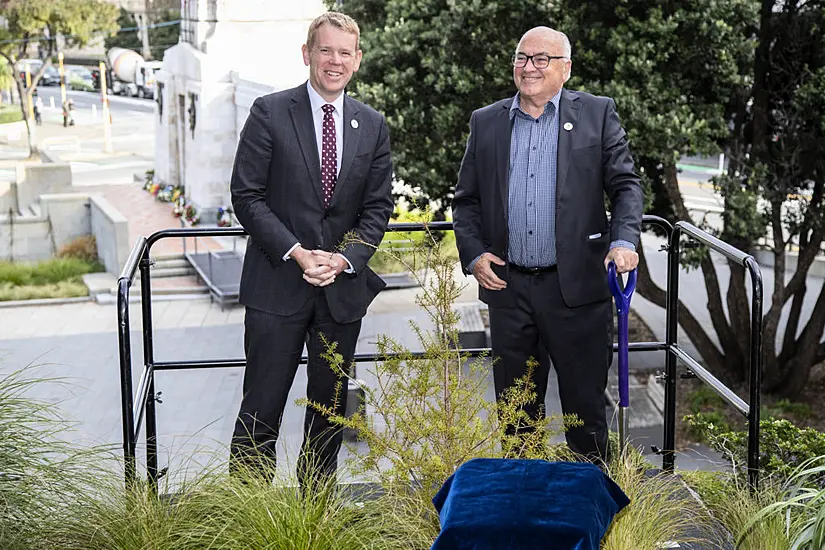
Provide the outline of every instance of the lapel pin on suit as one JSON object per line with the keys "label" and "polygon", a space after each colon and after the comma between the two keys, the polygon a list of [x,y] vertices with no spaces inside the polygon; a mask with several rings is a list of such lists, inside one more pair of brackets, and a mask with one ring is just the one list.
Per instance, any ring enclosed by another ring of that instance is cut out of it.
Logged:
{"label": "lapel pin on suit", "polygon": [[563,127],[565,129],[563,130],[569,131],[573,129],[573,124],[569,122],[566,122]]}
{"label": "lapel pin on suit", "polygon": [[359,125],[357,120],[353,119],[352,119],[350,124],[353,129],[357,129]]}

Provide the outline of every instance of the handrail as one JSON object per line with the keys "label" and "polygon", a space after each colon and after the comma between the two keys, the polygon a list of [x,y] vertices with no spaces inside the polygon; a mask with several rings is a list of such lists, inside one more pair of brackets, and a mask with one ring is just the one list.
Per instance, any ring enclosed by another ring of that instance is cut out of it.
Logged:
{"label": "handrail", "polygon": [[[629,342],[628,351],[663,351],[665,355],[665,400],[663,450],[663,469],[672,471],[675,465],[675,400],[677,359],[681,361],[716,392],[749,419],[748,468],[749,481],[754,488],[758,486],[759,411],[761,375],[762,273],[754,258],[691,224],[681,221],[673,225],[661,217],[645,215],[642,224],[658,226],[667,234],[668,269],[666,295],[666,336],[664,342]],[[681,348],[677,342],[680,237],[683,233],[742,265],[750,271],[753,287],[750,363],[750,402],[746,403]],[[246,366],[244,358],[191,361],[154,361],[151,306],[150,251],[153,244],[163,238],[186,237],[239,236],[248,234],[242,227],[221,228],[198,228],[164,229],[137,241],[118,279],[118,310],[124,450],[126,466],[125,476],[127,485],[136,479],[136,449],[138,436],[145,416],[146,438],[146,466],[150,482],[156,486],[158,476],[156,438],[157,434],[155,407],[154,373],[159,371]],[[129,329],[129,288],[139,268],[141,273],[141,305],[143,320],[144,366],[136,397],[132,387],[131,348]],[[452,230],[452,221],[426,223],[410,222],[389,224],[386,232],[445,231]],[[374,354],[356,354],[354,362],[374,361],[387,357]],[[475,358],[490,353],[488,348],[458,350]],[[420,357],[422,352],[411,352],[409,356]]]}
{"label": "handrail", "polygon": [[685,233],[690,236],[729,258],[737,261],[740,265],[744,266],[747,259],[753,256],[744,252],[721,240],[709,233],[685,221],[678,221],[675,225],[679,232]]}
{"label": "handrail", "polygon": [[[671,351],[668,355],[670,365],[666,365],[667,375],[675,374],[675,362],[677,358],[688,364],[696,375],[726,401],[731,404],[748,419],[748,439],[747,464],[749,483],[753,489],[758,488],[759,472],[759,451],[761,378],[763,365],[762,346],[763,287],[761,270],[753,256],[734,247],[703,230],[685,221],[679,221],[674,226],[670,242],[671,264],[678,264],[681,235],[685,234],[736,262],[749,271],[752,285],[750,350],[749,361],[749,400],[747,404],[680,349],[675,342],[678,308],[678,269],[674,269],[669,278],[668,309],[668,337],[673,338]],[[674,409],[665,413],[670,416],[675,426],[675,387],[671,391],[672,402],[668,403],[668,388],[666,388],[666,402]],[[669,434],[666,430],[665,445],[666,449],[673,449],[674,428]]]}
{"label": "handrail", "polygon": [[121,395],[122,430],[123,434],[123,445],[125,461],[125,473],[127,481],[134,478],[136,474],[136,466],[135,459],[136,451],[135,420],[132,387],[130,318],[129,313],[129,289],[137,268],[138,263],[148,249],[146,237],[140,237],[133,248],[125,264],[118,280],[117,293],[117,302]]}

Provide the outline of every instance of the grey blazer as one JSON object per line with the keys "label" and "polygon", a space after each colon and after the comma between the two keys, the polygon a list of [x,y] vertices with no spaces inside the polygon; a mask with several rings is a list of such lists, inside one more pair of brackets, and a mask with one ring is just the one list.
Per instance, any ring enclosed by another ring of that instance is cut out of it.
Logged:
{"label": "grey blazer", "polygon": [[[392,166],[388,131],[384,116],[364,104],[345,96],[343,111],[344,144],[339,175],[329,208],[323,206],[320,168],[310,103],[305,83],[295,88],[256,98],[239,139],[230,186],[233,206],[237,218],[249,234],[240,287],[240,302],[248,307],[279,315],[293,315],[306,303],[314,288],[302,278],[302,272],[296,261],[281,259],[297,241],[306,249],[336,250],[348,232],[353,231],[365,242],[378,245],[384,235],[393,206],[391,195]],[[342,274],[324,290],[331,314],[338,323],[352,322],[363,317],[369,304],[386,284],[366,265],[375,248],[361,244],[349,244],[341,251],[352,264],[356,273],[352,275]]]}
{"label": "grey blazer", "polygon": [[[564,301],[570,308],[610,298],[603,261],[613,240],[632,241],[638,248],[643,210],[643,191],[629,151],[625,132],[620,124],[613,99],[563,89],[559,106],[560,121],[556,202],[556,245],[559,280]],[[475,111],[470,118],[470,133],[461,165],[452,206],[456,240],[462,265],[466,267],[483,252],[491,252],[506,261],[508,256],[508,197],[511,130],[509,111],[513,98],[509,98]],[[490,305],[507,306],[513,302],[509,290],[490,291],[480,287],[479,298]],[[603,198],[606,193],[611,203],[611,222],[609,226]],[[508,280],[508,266],[494,267],[499,277]],[[568,132],[564,128],[568,123],[573,127]]]}

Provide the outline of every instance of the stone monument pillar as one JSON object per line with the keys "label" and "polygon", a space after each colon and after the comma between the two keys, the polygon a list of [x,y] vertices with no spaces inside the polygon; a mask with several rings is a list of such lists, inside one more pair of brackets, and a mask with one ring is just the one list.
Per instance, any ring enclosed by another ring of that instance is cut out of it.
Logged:
{"label": "stone monument pillar", "polygon": [[308,73],[301,57],[301,46],[305,41],[309,23],[326,9],[321,0],[181,0],[181,38],[179,44],[165,51],[162,70],[158,72],[158,117],[156,121],[156,180],[163,185],[183,185],[188,202],[197,210],[202,223],[215,223],[218,209],[229,205],[229,182],[238,136],[252,102],[257,96],[295,86],[306,80]]}

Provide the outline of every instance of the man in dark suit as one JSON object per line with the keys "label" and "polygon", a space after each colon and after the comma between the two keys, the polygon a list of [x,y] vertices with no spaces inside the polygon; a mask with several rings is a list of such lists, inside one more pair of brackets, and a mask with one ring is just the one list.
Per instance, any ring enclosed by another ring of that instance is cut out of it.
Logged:
{"label": "man in dark suit", "polygon": [[[232,441],[231,465],[274,466],[279,428],[304,344],[308,346],[307,399],[343,413],[346,405],[346,381],[321,355],[328,350],[325,339],[350,365],[366,309],[385,283],[366,265],[385,231],[393,206],[391,195],[391,156],[387,124],[381,114],[344,94],[344,89],[361,62],[358,24],[344,14],[327,12],[312,22],[302,51],[305,64],[309,66],[309,81],[299,87],[255,99],[240,137],[231,182],[232,201],[237,218],[249,234],[240,288],[240,302],[246,306],[245,329],[246,366],[242,401]],[[298,464],[299,479],[303,486],[309,473],[325,476],[335,473],[342,437],[325,416],[308,406],[304,426],[304,442]],[[357,239],[344,238],[352,232]]]}
{"label": "man in dark suit", "polygon": [[[463,267],[479,281],[479,298],[489,306],[496,396],[526,374],[529,357],[540,361],[533,375],[538,398],[526,411],[535,418],[542,415],[550,366],[545,358],[548,352],[557,374],[563,413],[577,415],[584,425],[567,431],[568,446],[591,459],[606,458],[607,430],[604,393],[612,357],[612,312],[605,265],[612,259],[621,273],[636,268],[644,197],[612,99],[562,89],[571,72],[571,47],[565,34],[540,26],[523,35],[512,62],[517,95],[475,111],[452,205],[456,239]],[[607,219],[603,199],[605,192],[611,203],[611,224]]]}

